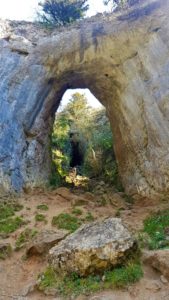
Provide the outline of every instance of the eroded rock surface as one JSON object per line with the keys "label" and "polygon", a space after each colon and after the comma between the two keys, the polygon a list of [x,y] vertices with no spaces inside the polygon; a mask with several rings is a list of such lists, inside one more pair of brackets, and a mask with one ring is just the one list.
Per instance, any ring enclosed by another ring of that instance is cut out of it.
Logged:
{"label": "eroded rock surface", "polygon": [[153,268],[160,272],[161,272],[162,275],[168,279],[169,279],[169,249],[163,249],[165,250],[147,251],[145,252],[143,256],[143,259],[144,263],[151,265]]}
{"label": "eroded rock surface", "polygon": [[128,10],[119,13],[100,16],[85,20],[69,27],[48,31],[35,24],[23,22],[0,21],[0,28],[0,168],[0,192],[20,191],[24,188],[43,185],[48,182],[51,169],[49,147],[51,133],[55,112],[59,105],[63,93],[69,88],[89,88],[100,101],[105,105],[114,135],[115,151],[121,177],[127,193],[151,197],[166,195],[169,191],[169,116],[169,91],[168,87],[169,77],[169,0],[143,0]]}
{"label": "eroded rock surface", "polygon": [[136,248],[135,241],[127,229],[123,225],[120,219],[116,218],[110,218],[103,221],[99,221],[83,226],[73,234],[69,236],[57,246],[53,248],[49,251],[49,260],[55,270],[58,272],[62,271],[68,273],[76,272],[80,275],[84,276],[86,275],[100,272],[117,265],[126,259],[127,255],[132,253]]}
{"label": "eroded rock surface", "polygon": [[65,230],[42,230],[33,240],[31,244],[27,246],[26,255],[28,256],[37,255],[41,255],[46,254],[49,249],[56,245],[62,240],[69,234],[69,232]]}

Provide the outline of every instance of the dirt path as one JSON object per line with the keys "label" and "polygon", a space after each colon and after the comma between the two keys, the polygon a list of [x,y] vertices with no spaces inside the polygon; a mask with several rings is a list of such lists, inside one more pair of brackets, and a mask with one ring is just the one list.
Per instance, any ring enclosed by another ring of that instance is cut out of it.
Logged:
{"label": "dirt path", "polygon": [[[160,209],[169,208],[168,202],[149,201],[146,199],[142,199],[135,201],[135,203],[131,205],[127,205],[123,198],[118,204],[117,198],[121,195],[116,195],[114,202],[101,204],[96,201],[98,197],[97,195],[91,195],[91,193],[79,194],[72,197],[72,193],[60,196],[56,191],[46,191],[38,190],[23,196],[19,199],[19,203],[23,205],[23,210],[17,213],[18,216],[23,216],[24,220],[27,220],[29,223],[12,234],[4,241],[12,243],[11,244],[14,248],[16,240],[25,227],[34,228],[39,231],[45,228],[50,229],[52,228],[51,221],[53,217],[61,213],[72,213],[72,199],[73,197],[85,200],[83,205],[79,206],[85,216],[89,211],[95,219],[111,216],[116,216],[118,212],[125,223],[134,233],[142,227],[142,223],[146,216],[152,212]],[[28,293],[34,283],[37,279],[38,274],[43,270],[46,264],[46,258],[34,257],[24,260],[25,249],[21,249],[20,251],[14,251],[11,257],[4,260],[0,260],[0,300],[9,300],[7,299],[19,300],[62,299],[60,298],[46,296],[36,291],[37,292]],[[80,300],[84,300],[88,299],[93,300],[169,300],[169,284],[163,284],[160,280],[160,275],[149,267],[144,265],[144,276],[142,280],[136,284],[122,291],[105,291],[92,296],[82,296],[77,299]],[[35,222],[35,216],[38,212],[37,206],[45,203],[49,209],[41,213],[45,214],[46,222]]]}

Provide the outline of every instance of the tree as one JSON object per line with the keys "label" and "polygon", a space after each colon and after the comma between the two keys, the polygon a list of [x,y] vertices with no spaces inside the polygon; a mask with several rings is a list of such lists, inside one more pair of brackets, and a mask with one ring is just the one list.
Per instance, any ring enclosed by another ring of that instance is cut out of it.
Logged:
{"label": "tree", "polygon": [[62,26],[69,24],[79,19],[84,17],[85,12],[88,10],[89,6],[87,3],[87,0],[43,0],[45,1],[38,3],[41,8],[41,12],[37,13],[41,21],[49,25]]}
{"label": "tree", "polygon": [[139,0],[103,0],[104,5],[109,5],[107,4],[112,3],[113,7],[115,6],[119,9],[125,7],[127,6],[125,5],[131,6],[141,1]]}

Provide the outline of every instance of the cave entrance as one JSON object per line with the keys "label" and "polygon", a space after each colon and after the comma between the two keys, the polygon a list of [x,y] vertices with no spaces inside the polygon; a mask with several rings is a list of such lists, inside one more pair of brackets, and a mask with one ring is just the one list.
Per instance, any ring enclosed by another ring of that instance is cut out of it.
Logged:
{"label": "cave entrance", "polygon": [[117,176],[117,166],[113,149],[113,138],[109,120],[107,116],[105,107],[95,97],[88,89],[75,89],[71,90],[69,89],[64,93],[59,107],[55,115],[55,118],[52,135],[52,184],[56,185],[65,181],[67,182],[71,181],[70,175],[91,178],[101,178],[113,182]]}

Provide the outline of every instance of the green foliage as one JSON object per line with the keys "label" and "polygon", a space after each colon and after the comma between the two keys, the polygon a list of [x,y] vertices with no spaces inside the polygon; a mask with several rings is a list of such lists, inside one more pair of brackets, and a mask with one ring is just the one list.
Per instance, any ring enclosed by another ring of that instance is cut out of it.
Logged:
{"label": "green foliage", "polygon": [[69,182],[69,173],[71,157],[71,146],[69,133],[74,132],[74,138],[76,138],[79,144],[79,149],[84,161],[83,165],[80,169],[80,173],[84,176],[91,177],[103,177],[108,182],[115,185],[120,192],[122,188],[119,178],[118,170],[113,149],[113,139],[109,121],[106,115],[105,108],[97,109],[92,108],[88,105],[86,97],[83,94],[75,93],[70,100],[70,101],[61,112],[57,113],[52,136],[52,141],[53,161],[54,165],[52,179],[52,185],[61,183],[63,186],[63,181]]}
{"label": "green foliage", "polygon": [[52,148],[53,166],[53,170],[51,180],[51,185],[63,185],[64,179],[67,176],[69,176],[70,163],[71,157],[71,150],[70,137],[69,135],[71,131],[75,131],[80,132],[80,136],[78,138],[80,142],[80,150],[83,154],[85,151],[85,144],[83,138],[84,131],[83,128],[87,121],[87,117],[90,109],[87,103],[87,99],[83,94],[75,93],[70,100],[70,101],[63,110],[57,114],[54,125],[53,129],[52,140]]}
{"label": "green foliage", "polygon": [[59,214],[61,215],[55,216],[54,216],[52,220],[52,224],[53,226],[57,226],[59,229],[63,229],[68,230],[71,232],[73,232],[77,230],[80,226],[81,225],[81,221],[77,218],[74,216],[69,215],[71,214],[63,213]]}
{"label": "green foliage", "polygon": [[122,288],[128,285],[136,282],[143,276],[143,272],[140,264],[136,263],[129,263],[128,265],[120,268],[115,269],[114,271],[110,271],[105,274],[105,282],[106,288]]}
{"label": "green foliage", "polygon": [[10,206],[3,204],[5,205],[0,205],[0,220],[2,220],[12,216],[15,214],[13,207],[10,205]]}
{"label": "green foliage", "polygon": [[40,8],[41,6],[41,10],[38,14],[39,18],[41,22],[48,25],[61,26],[72,23],[81,18],[82,18],[89,7],[87,3],[87,0],[43,0],[45,1],[39,3]]}
{"label": "green foliage", "polygon": [[26,243],[30,241],[37,233],[37,230],[28,228],[26,228],[23,232],[22,231],[16,241],[15,246],[16,246],[16,250],[19,250],[24,247]]}
{"label": "green foliage", "polygon": [[1,204],[0,207],[0,220],[6,219],[6,218],[14,216],[14,215],[16,211],[20,211],[23,207],[23,206],[17,203],[8,203],[10,204],[3,203],[5,204]]}
{"label": "green foliage", "polygon": [[131,262],[125,266],[113,269],[115,270],[105,272],[104,277],[104,282],[101,275],[92,275],[85,278],[80,278],[75,272],[69,276],[63,276],[56,274],[52,268],[50,267],[42,274],[39,286],[40,290],[43,290],[55,288],[65,297],[72,296],[76,297],[81,294],[88,294],[92,293],[109,288],[122,288],[128,286],[128,285],[136,282],[143,276],[143,272],[140,264]]}
{"label": "green foliage", "polygon": [[104,5],[108,5],[110,2],[112,5],[112,9],[114,8],[121,9],[125,8],[129,6],[131,6],[135,4],[140,2],[140,0],[103,0]]}
{"label": "green foliage", "polygon": [[11,245],[6,246],[8,247],[4,247],[4,249],[1,249],[0,252],[0,260],[3,260],[7,258],[8,256],[9,258],[12,252],[12,248]]}
{"label": "green foliage", "polygon": [[87,222],[91,222],[94,221],[94,216],[90,213],[92,212],[88,212],[85,218],[85,219]]}
{"label": "green foliage", "polygon": [[83,211],[81,209],[75,208],[72,210],[72,214],[77,215],[75,216],[79,216],[83,214]]}
{"label": "green foliage", "polygon": [[166,211],[160,211],[147,218],[144,222],[144,227],[143,232],[140,236],[140,239],[142,243],[142,245],[144,241],[146,247],[147,245],[150,250],[158,249],[167,248],[169,247],[169,241],[167,238],[167,233],[169,230],[169,210],[164,210]]}
{"label": "green foliage", "polygon": [[47,204],[41,204],[37,206],[37,209],[45,211],[47,211],[49,208]]}
{"label": "green foliage", "polygon": [[20,217],[14,217],[12,218],[8,218],[1,220],[0,221],[0,233],[4,233],[8,234],[13,232],[15,231],[23,225],[24,223],[23,219]]}
{"label": "green foliage", "polygon": [[35,217],[36,222],[45,222],[46,224],[46,219],[45,215],[41,214],[36,214]]}

